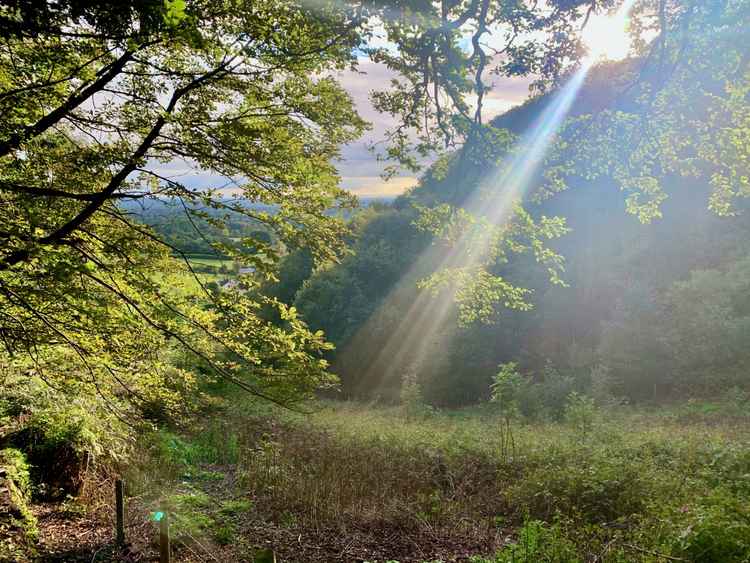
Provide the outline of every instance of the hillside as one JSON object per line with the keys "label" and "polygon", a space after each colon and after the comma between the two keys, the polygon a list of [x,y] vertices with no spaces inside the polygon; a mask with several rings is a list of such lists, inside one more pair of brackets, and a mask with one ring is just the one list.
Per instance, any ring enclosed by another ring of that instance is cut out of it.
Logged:
{"label": "hillside", "polygon": [[[403,373],[416,369],[427,399],[438,405],[468,404],[485,397],[497,364],[519,360],[522,369],[540,376],[547,364],[579,380],[584,387],[593,367],[605,365],[618,385],[616,392],[636,401],[669,399],[683,393],[677,372],[686,369],[676,357],[679,352],[645,330],[640,336],[625,335],[643,323],[656,334],[658,328],[641,315],[650,311],[666,325],[671,321],[663,315],[675,305],[667,298],[677,284],[691,279],[691,272],[715,271],[718,279],[749,253],[750,224],[746,214],[723,219],[707,209],[709,186],[675,177],[663,186],[668,197],[662,205],[662,217],[646,225],[625,211],[625,196],[612,182],[576,180],[567,190],[539,203],[527,195],[527,207],[534,216],[564,216],[571,231],[552,245],[566,260],[563,287],[550,284],[545,271],[523,254],[498,267],[503,276],[533,289],[533,312],[499,311],[494,324],[457,327],[452,322],[430,345],[428,357],[420,359],[408,351],[398,358],[382,353],[417,294],[416,282],[433,271],[441,261],[440,251],[413,227],[418,207],[465,200],[479,179],[492,172],[492,166],[465,165],[459,155],[451,156],[446,170],[441,161],[425,174],[419,186],[389,206],[361,214],[356,223],[359,234],[355,253],[341,264],[313,275],[298,291],[293,302],[313,326],[324,330],[338,347],[331,357],[347,397],[397,399]],[[572,109],[573,116],[597,112],[618,97],[633,61],[599,67],[589,78]],[[495,119],[493,125],[522,133],[544,109],[551,94],[530,101]],[[716,369],[735,372],[747,357],[741,353]],[[614,339],[627,339],[616,358],[607,357]],[[625,97],[617,102],[623,111],[633,102]],[[655,381],[647,390],[639,387],[642,380]],[[691,379],[686,385],[703,385]]]}

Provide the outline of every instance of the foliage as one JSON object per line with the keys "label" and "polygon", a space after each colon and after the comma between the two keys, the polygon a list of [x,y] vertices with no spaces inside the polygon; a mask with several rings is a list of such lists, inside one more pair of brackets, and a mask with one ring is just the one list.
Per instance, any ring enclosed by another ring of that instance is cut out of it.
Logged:
{"label": "foliage", "polygon": [[518,370],[518,365],[515,361],[499,365],[500,370],[494,377],[491,386],[491,401],[499,405],[502,416],[510,420],[520,415],[527,420],[538,420],[546,417],[555,420],[562,420],[563,415],[568,415],[570,408],[582,415],[593,406],[592,400],[575,392],[575,382],[572,377],[563,375],[548,361],[541,373],[535,378],[533,374],[522,375]]}
{"label": "foliage", "polygon": [[595,403],[593,398],[578,394],[577,392],[572,392],[568,397],[565,408],[565,420],[572,425],[576,431],[580,433],[581,438],[584,439],[589,435],[593,427],[597,413]]}
{"label": "foliage", "polygon": [[169,496],[165,501],[170,508],[174,523],[171,528],[175,541],[190,545],[201,541],[197,538],[210,537],[219,544],[225,545],[235,541],[236,525],[233,520],[236,516],[252,509],[252,503],[244,499],[240,499],[222,502],[212,498],[201,490],[188,487],[183,487],[180,492]]}
{"label": "foliage", "polygon": [[250,241],[256,239],[267,245],[272,243],[271,236],[262,223],[243,214],[223,210],[207,209],[204,214],[193,216],[198,211],[190,207],[186,208],[178,202],[155,200],[146,204],[139,202],[122,202],[121,207],[129,213],[137,217],[139,222],[150,226],[167,247],[178,257],[182,255],[227,258],[220,252],[219,247],[235,247],[237,242],[243,240]]}
{"label": "foliage", "polygon": [[[744,97],[748,87],[747,46],[747,24],[750,11],[742,0],[723,3],[694,5],[681,2],[643,2],[634,8],[632,29],[640,58],[629,72],[632,87],[627,89],[627,97],[604,111],[584,116],[570,123],[558,148],[549,160],[550,172],[544,189],[553,192],[564,189],[566,177],[579,176],[589,180],[609,178],[626,194],[626,210],[646,223],[662,216],[661,205],[668,196],[664,189],[665,182],[677,175],[686,182],[699,181],[711,187],[707,205],[718,215],[731,215],[737,211],[735,204],[747,195],[747,165],[748,105]],[[653,32],[658,34],[655,40],[648,39]]]}
{"label": "foliage", "polygon": [[182,474],[201,464],[219,464],[236,463],[239,456],[237,435],[223,425],[216,423],[202,429],[189,441],[177,434],[163,430],[153,435],[154,457],[162,461],[175,472]]}
{"label": "foliage", "polygon": [[715,492],[697,506],[686,509],[689,515],[687,524],[675,541],[675,546],[679,552],[690,560],[711,562],[728,561],[743,561],[750,557],[750,514],[745,503],[740,502],[727,491],[721,490]]}
{"label": "foliage", "polygon": [[[743,351],[732,343],[743,342],[741,314],[717,307],[740,279],[743,257],[747,255],[748,214],[722,219],[707,209],[703,198],[708,186],[703,178],[690,179],[689,185],[674,177],[664,178],[661,187],[669,197],[660,206],[664,217],[645,225],[622,213],[623,199],[609,179],[602,175],[592,180],[572,177],[567,192],[540,198],[532,193],[524,204],[533,217],[566,217],[570,232],[550,243],[565,260],[564,286],[549,283],[549,273],[526,253],[508,255],[508,262],[469,270],[452,268],[447,258],[460,247],[449,244],[468,232],[475,235],[463,250],[474,252],[485,231],[478,218],[462,213],[456,203],[473,197],[477,177],[491,173],[492,167],[461,167],[459,153],[438,162],[413,191],[369,219],[369,224],[389,224],[397,216],[400,221],[428,225],[435,234],[433,244],[411,245],[416,236],[434,236],[415,227],[401,232],[363,229],[356,253],[364,258],[384,246],[400,249],[396,255],[379,252],[376,268],[358,270],[350,266],[360,259],[355,257],[311,277],[309,285],[321,290],[298,304],[307,321],[333,335],[338,350],[329,357],[345,383],[346,396],[367,398],[379,395],[395,401],[398,396],[398,376],[409,363],[419,363],[425,398],[434,405],[453,406],[484,400],[497,364],[517,360],[523,371],[536,373],[535,381],[543,381],[543,364],[550,358],[565,377],[560,383],[554,416],[562,417],[566,396],[573,390],[597,395],[597,400],[636,401],[662,401],[671,397],[706,396],[732,385],[746,386]],[[616,98],[635,61],[629,61],[595,67],[572,112],[586,116]],[[433,319],[446,308],[426,362],[405,349],[416,318]],[[690,279],[692,271],[715,270],[719,276],[736,267],[735,281],[701,290],[701,294],[674,293],[674,301],[667,298],[673,283]],[[520,134],[550,101],[544,97],[496,119],[496,127],[513,126]],[[483,308],[498,274],[521,311]],[[609,367],[607,393],[588,388],[599,375],[591,373],[598,363]],[[700,312],[703,303],[715,302],[710,311],[728,311],[729,316],[712,327],[708,311]],[[446,305],[458,290],[464,291],[464,313]],[[459,315],[466,319],[483,317],[490,325],[455,326]],[[376,288],[368,284],[378,271],[390,273]],[[702,368],[687,363],[700,357],[706,363],[712,358],[725,358]],[[408,287],[421,281],[431,299]],[[696,318],[689,337],[676,326],[687,327]],[[522,287],[534,291],[517,293]]]}
{"label": "foliage", "polygon": [[0,540],[0,561],[15,561],[23,559],[34,553],[33,546],[38,537],[37,521],[30,508],[31,490],[30,468],[25,456],[21,451],[11,448],[0,449],[0,485],[2,489],[0,493],[0,532],[2,536]]}
{"label": "foliage", "polygon": [[37,376],[21,371],[22,364],[13,363],[0,369],[0,378],[3,388],[3,400],[0,404],[0,418],[3,422],[3,431],[0,442],[22,450],[32,466],[31,473],[34,479],[35,490],[42,496],[58,497],[62,494],[79,494],[84,486],[87,473],[100,464],[117,465],[125,462],[132,452],[135,437],[134,428],[123,421],[122,413],[133,406],[122,400],[97,394],[95,386],[82,384],[73,378],[54,387]]}
{"label": "foliage", "polygon": [[[528,311],[532,308],[527,298],[530,290],[512,283],[490,268],[508,262],[508,255],[512,253],[531,253],[539,263],[546,268],[552,283],[564,285],[560,276],[564,268],[564,259],[547,245],[548,241],[561,237],[568,231],[564,219],[559,217],[550,218],[543,216],[537,220],[517,203],[508,213],[508,217],[499,224],[493,224],[491,217],[477,216],[476,212],[445,204],[427,209],[422,209],[416,224],[419,229],[429,232],[449,248],[448,257],[438,270],[419,284],[422,289],[429,289],[436,293],[442,288],[451,287],[458,306],[458,320],[464,323],[491,320],[497,307],[514,310]],[[478,257],[467,264],[466,255]]]}
{"label": "foliage", "polygon": [[[384,155],[412,169],[418,169],[424,156],[437,149],[450,149],[465,141],[470,155],[483,153],[486,144],[496,133],[484,125],[483,105],[489,88],[488,75],[535,77],[534,86],[540,91],[557,82],[585,53],[577,29],[585,19],[584,11],[578,9],[587,2],[558,2],[550,14],[537,4],[481,1],[457,2],[447,1],[433,3],[411,2],[399,3],[381,2],[385,9],[382,25],[389,40],[396,48],[373,46],[367,48],[373,60],[384,64],[398,75],[387,90],[377,90],[372,96],[375,107],[397,118],[397,124],[388,133],[389,142]],[[613,6],[613,2],[590,3],[591,10]],[[467,98],[472,94],[478,99],[473,109]],[[493,47],[485,42],[490,36],[498,43]],[[492,53],[503,53],[502,59],[496,59]]]}
{"label": "foliage", "polygon": [[542,371],[542,379],[538,387],[541,399],[542,408],[546,410],[547,414],[556,420],[562,420],[571,394],[575,391],[575,380],[571,375],[563,374],[548,359]]}
{"label": "foliage", "polygon": [[[547,526],[543,521],[530,520],[525,523],[518,533],[517,541],[500,550],[490,562],[495,563],[521,563],[544,562],[574,563],[579,561],[576,554],[575,545],[563,535],[557,523]],[[489,563],[484,558],[472,558],[472,563]]]}
{"label": "foliage", "polygon": [[[351,11],[300,6],[296,12],[274,3],[221,3],[208,10],[202,1],[163,4],[159,2],[128,4],[121,12],[64,2],[55,11],[44,5],[8,9],[19,25],[9,29],[0,57],[0,194],[3,212],[2,252],[0,258],[0,331],[6,353],[46,380],[95,386],[105,400],[116,404],[124,393],[135,405],[121,414],[137,423],[140,413],[161,418],[189,395],[196,376],[222,377],[259,396],[290,405],[332,381],[318,355],[328,347],[321,335],[309,331],[291,309],[248,292],[215,297],[198,282],[196,292],[183,292],[170,285],[177,272],[189,275],[189,264],[179,265],[171,255],[183,252],[168,235],[161,239],[143,223],[154,215],[138,216],[152,202],[157,214],[166,200],[184,211],[183,223],[212,238],[211,251],[254,267],[259,274],[272,279],[281,248],[308,247],[317,260],[335,260],[343,250],[344,221],[327,211],[353,202],[339,187],[332,160],[340,144],[357,137],[364,127],[345,92],[325,72],[348,65],[359,39]],[[197,171],[228,179],[243,178],[238,201],[225,198],[218,185],[198,189],[162,175],[159,167],[176,160],[192,161]],[[190,358],[181,369],[170,365],[169,350],[178,348]],[[276,311],[284,326],[267,322],[259,312],[265,307]]]}
{"label": "foliage", "polygon": [[241,443],[247,455],[239,456],[243,490],[254,496],[256,515],[269,526],[280,525],[294,534],[304,529],[334,530],[343,523],[417,540],[425,558],[448,558],[438,547],[456,537],[495,538],[500,526],[508,544],[493,558],[476,557],[475,561],[585,561],[595,559],[612,563],[631,561],[652,562],[666,556],[700,561],[703,548],[709,561],[742,560],[745,548],[748,453],[743,429],[719,419],[676,424],[671,417],[628,407],[601,420],[583,443],[576,428],[552,422],[518,426],[515,430],[515,454],[511,457],[499,455],[497,429],[502,417],[490,410],[441,411],[432,417],[393,422],[399,407],[377,408],[331,402],[309,418],[287,414],[273,420],[243,421]]}
{"label": "foliage", "polygon": [[514,361],[504,364],[500,364],[498,373],[494,376],[491,388],[491,402],[498,404],[502,417],[509,418],[513,418],[519,410],[518,402],[521,389],[525,384],[523,376],[517,370],[517,365]]}
{"label": "foliage", "polygon": [[590,394],[597,406],[606,407],[611,407],[620,402],[614,395],[615,382],[608,365],[600,363],[592,367],[590,373],[590,379],[591,383]]}
{"label": "foliage", "polygon": [[[746,365],[748,361],[745,344],[748,333],[747,305],[746,303],[748,258],[743,258],[729,264],[725,270],[696,270],[685,280],[675,282],[662,293],[652,297],[643,305],[636,299],[623,301],[621,315],[608,327],[601,344],[601,356],[608,359],[614,370],[613,375],[619,382],[620,391],[634,398],[645,392],[652,391],[652,397],[656,398],[670,392],[681,395],[716,396],[734,385],[746,386]],[[651,387],[637,389],[642,383],[641,377],[648,377]],[[638,356],[633,358],[631,349],[636,344]]]}
{"label": "foliage", "polygon": [[[306,247],[318,263],[335,262],[344,253],[345,222],[332,210],[350,208],[354,199],[340,188],[333,163],[340,146],[356,138],[367,127],[332,74],[357,64],[358,51],[399,71],[413,87],[411,105],[395,82],[393,94],[376,95],[380,108],[404,117],[389,154],[406,162],[403,131],[416,128],[422,135],[421,154],[434,148],[430,131],[440,131],[447,143],[481,129],[481,110],[474,115],[475,126],[451,126],[438,92],[447,93],[459,114],[467,112],[464,97],[473,90],[482,99],[486,55],[478,40],[493,27],[497,32],[522,26],[547,34],[549,41],[523,40],[527,48],[509,44],[508,65],[497,70],[513,76],[537,72],[550,81],[581,55],[574,24],[584,16],[568,7],[549,16],[536,9],[496,11],[487,5],[442,2],[443,31],[435,36],[436,7],[419,2],[318,3],[236,2],[207,3],[192,0],[176,2],[127,2],[120,11],[112,4],[90,6],[74,2],[2,6],[5,44],[0,54],[0,185],[4,213],[0,270],[3,342],[10,353],[41,349],[41,358],[67,348],[76,367],[100,381],[102,374],[130,368],[133,358],[112,333],[141,333],[153,350],[171,338],[217,373],[252,393],[274,401],[294,403],[320,384],[318,365],[309,384],[291,376],[271,391],[245,373],[270,342],[237,343],[225,329],[243,315],[257,328],[259,300],[250,295],[244,300],[198,303],[177,299],[154,283],[154,273],[175,268],[166,258],[166,249],[179,254],[185,245],[137,224],[137,208],[120,202],[171,202],[180,205],[198,237],[211,230],[209,247],[273,281],[282,250]],[[195,170],[222,180],[199,189],[160,172],[160,166],[176,161],[193,163]],[[285,340],[288,354],[297,337],[312,343],[301,322],[284,322],[289,332],[263,328],[275,347]],[[397,47],[398,55],[365,46],[375,21]],[[456,39],[474,23],[479,23],[472,56],[461,55]],[[430,75],[436,93],[415,79],[415,63]],[[253,228],[229,237],[227,232],[240,216]],[[415,119],[415,112],[435,103],[434,119]],[[318,341],[303,352],[315,357],[321,350]],[[217,362],[216,351],[233,357],[231,362]],[[232,185],[237,199],[223,197],[227,185]],[[424,46],[434,53],[426,59],[420,54]],[[466,77],[475,70],[476,87]],[[111,358],[96,353],[107,348]]]}

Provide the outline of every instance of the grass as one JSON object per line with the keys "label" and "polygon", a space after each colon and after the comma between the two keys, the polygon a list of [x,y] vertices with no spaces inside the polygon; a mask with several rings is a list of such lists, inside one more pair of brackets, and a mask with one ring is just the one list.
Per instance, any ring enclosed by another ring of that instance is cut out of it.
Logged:
{"label": "grass", "polygon": [[[489,406],[406,418],[399,408],[370,408],[355,404],[328,403],[311,416],[278,413],[272,417],[249,417],[250,407],[238,406],[220,426],[217,422],[195,434],[193,439],[163,434],[156,455],[173,467],[180,509],[196,522],[190,533],[206,532],[219,544],[231,544],[258,528],[279,530],[277,537],[304,537],[313,542],[343,542],[328,553],[344,553],[351,538],[367,546],[359,557],[373,561],[430,561],[472,556],[474,563],[552,561],[652,562],[674,560],[709,562],[750,561],[750,419],[746,412],[718,402],[707,408],[696,403],[649,411],[621,407],[589,413],[585,430],[574,416],[568,422],[504,423]],[[216,480],[199,476],[231,471],[232,495],[217,495]],[[302,547],[292,542],[283,560],[314,560],[307,556],[294,559]],[[251,520],[257,527],[242,528]],[[194,489],[185,489],[186,478]]]}
{"label": "grass", "polygon": [[[728,407],[701,408],[693,404],[655,412],[619,408],[595,414],[586,433],[574,418],[570,423],[513,424],[512,449],[501,438],[501,421],[486,408],[429,416],[419,420],[404,419],[398,409],[369,409],[354,405],[327,407],[305,421],[297,421],[294,432],[262,450],[265,468],[274,467],[275,488],[286,492],[285,504],[302,506],[297,517],[333,523],[343,518],[372,518],[414,528],[453,529],[458,523],[472,522],[474,534],[498,524],[522,531],[516,535],[523,540],[524,523],[537,522],[552,550],[569,555],[560,558],[520,557],[512,550],[514,561],[558,560],[643,561],[659,560],[664,555],[695,561],[747,561],[750,557],[750,436],[747,421]],[[264,475],[251,467],[256,483],[264,483]],[[304,465],[304,474],[294,470]],[[498,561],[506,561],[501,550]]]}

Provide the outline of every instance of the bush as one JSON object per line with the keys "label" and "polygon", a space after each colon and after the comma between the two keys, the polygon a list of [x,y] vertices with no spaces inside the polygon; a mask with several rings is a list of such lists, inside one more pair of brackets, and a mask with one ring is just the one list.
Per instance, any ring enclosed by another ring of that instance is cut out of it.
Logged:
{"label": "bush", "polygon": [[616,397],[614,392],[616,385],[612,372],[608,365],[599,363],[591,368],[589,378],[590,379],[589,392],[591,396],[599,406],[613,406],[618,404],[622,404],[623,400]]}
{"label": "bush", "polygon": [[522,388],[528,384],[517,370],[517,365],[514,361],[498,365],[499,371],[493,378],[491,386],[491,402],[495,403],[498,407],[502,416],[506,419],[514,418],[518,413],[519,409],[518,400]]}
{"label": "bush", "polygon": [[164,430],[154,434],[152,447],[155,451],[155,457],[163,462],[174,473],[180,474],[194,470],[198,464],[222,464],[237,463],[239,456],[239,445],[237,433],[232,431],[224,425],[215,423],[208,425],[197,432],[192,440],[188,440],[172,432]]}
{"label": "bush", "polygon": [[569,396],[575,391],[575,381],[573,377],[562,375],[552,363],[548,361],[543,371],[543,380],[539,388],[542,403],[545,413],[554,420],[560,421],[564,419],[565,411]]}
{"label": "bush", "polygon": [[550,454],[543,462],[506,490],[505,495],[508,505],[522,512],[527,511],[533,517],[550,521],[557,513],[591,523],[610,522],[644,512],[645,504],[651,497],[652,484],[649,480],[649,473],[643,465],[630,458],[612,456],[611,452],[599,451],[586,458],[578,459],[566,456],[557,459]]}
{"label": "bush", "polygon": [[400,394],[400,400],[402,409],[407,419],[419,417],[427,415],[430,411],[429,407],[424,401],[421,386],[418,380],[418,371],[415,369],[408,369],[403,373]]}
{"label": "bush", "polygon": [[40,494],[54,498],[60,498],[67,494],[76,495],[80,493],[84,483],[87,469],[91,460],[105,454],[115,457],[118,452],[114,449],[104,449],[113,442],[106,439],[106,428],[102,428],[99,421],[82,410],[70,405],[57,409],[47,409],[32,414],[26,422],[25,427],[12,438],[13,443],[25,451],[33,467],[34,480],[39,484],[38,490]]}
{"label": "bush", "polygon": [[676,549],[689,560],[704,563],[719,563],[733,561],[750,561],[750,509],[747,504],[726,491],[718,490],[708,498],[701,501],[694,507],[683,507],[683,511],[689,516],[677,536]]}
{"label": "bush", "polygon": [[519,371],[517,362],[500,363],[498,373],[494,376],[491,386],[491,401],[499,406],[503,416],[507,418],[513,418],[520,415],[529,420],[537,420],[545,417],[555,420],[562,420],[565,415],[565,410],[569,396],[575,391],[575,381],[573,377],[561,375],[551,362],[547,362],[543,372],[542,382],[535,383],[532,377],[522,375]]}
{"label": "bush", "polygon": [[0,420],[6,433],[0,438],[0,445],[16,448],[24,453],[31,467],[32,479],[38,485],[34,492],[43,496],[61,497],[67,494],[78,495],[84,484],[87,470],[96,468],[93,462],[120,463],[128,457],[134,435],[133,429],[121,420],[115,410],[122,406],[95,394],[89,394],[87,389],[72,385],[70,389],[54,387],[11,366],[4,371],[0,366],[0,386],[3,390],[0,406]]}
{"label": "bush", "polygon": [[515,361],[498,365],[499,371],[494,377],[491,386],[491,401],[499,406],[502,415],[506,418],[513,418],[519,415],[528,420],[537,420],[543,416],[544,406],[542,402],[542,385],[533,382],[531,377],[522,375],[518,370]]}

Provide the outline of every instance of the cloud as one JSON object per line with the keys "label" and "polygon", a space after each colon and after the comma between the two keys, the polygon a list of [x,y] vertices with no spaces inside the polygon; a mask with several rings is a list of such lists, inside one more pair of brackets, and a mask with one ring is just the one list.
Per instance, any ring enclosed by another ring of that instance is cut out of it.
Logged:
{"label": "cloud", "polygon": [[417,178],[409,176],[394,177],[387,181],[379,176],[349,176],[342,178],[342,187],[361,197],[393,197],[402,194],[410,188],[417,184]]}
{"label": "cloud", "polygon": [[[337,78],[350,95],[361,116],[372,124],[372,128],[360,139],[342,148],[341,159],[336,165],[342,178],[342,186],[358,195],[391,197],[401,193],[417,183],[417,177],[410,174],[403,174],[386,182],[380,176],[388,164],[378,161],[376,155],[368,147],[373,144],[384,141],[386,131],[396,125],[395,119],[386,114],[379,113],[372,105],[370,98],[372,91],[389,89],[391,81],[398,75],[382,64],[375,63],[366,58],[360,58],[357,71],[344,71],[337,74]],[[492,85],[483,102],[485,120],[488,120],[523,102],[528,96],[529,80],[524,78],[498,78]],[[476,103],[476,97],[468,99],[470,104]]]}
{"label": "cloud", "polygon": [[[335,163],[341,177],[342,186],[357,195],[369,197],[392,197],[402,193],[417,183],[417,176],[406,172],[385,181],[381,176],[388,164],[377,159],[377,155],[369,148],[373,143],[384,142],[386,131],[396,125],[395,119],[388,115],[380,113],[373,107],[370,98],[373,91],[389,89],[391,81],[398,76],[382,64],[375,63],[367,58],[360,58],[357,71],[345,71],[337,73],[336,77],[351,96],[361,116],[372,124],[372,129],[357,141],[342,147],[341,156]],[[226,193],[234,193],[237,189],[230,186],[225,177],[201,170],[195,163],[176,159],[168,163],[153,163],[153,168],[157,173],[183,183],[191,188],[200,189],[223,186]],[[519,78],[503,78],[495,81],[484,100],[485,120],[489,119],[524,101],[528,94],[528,80]],[[475,97],[467,101],[475,103]]]}

